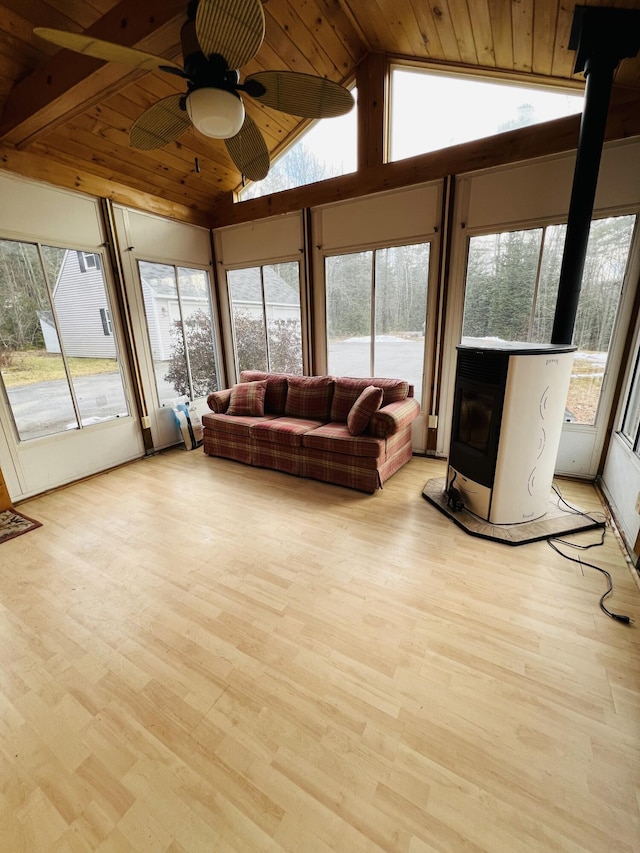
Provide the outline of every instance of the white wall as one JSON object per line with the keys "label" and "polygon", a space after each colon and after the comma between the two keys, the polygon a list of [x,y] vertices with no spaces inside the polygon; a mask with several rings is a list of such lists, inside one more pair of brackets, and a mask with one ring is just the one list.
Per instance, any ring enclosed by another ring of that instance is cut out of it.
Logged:
{"label": "white wall", "polygon": [[607,456],[602,478],[603,490],[610,504],[617,524],[629,549],[632,549],[640,528],[640,517],[635,508],[637,499],[640,494],[640,460],[632,451],[624,439],[618,434],[614,434]]}

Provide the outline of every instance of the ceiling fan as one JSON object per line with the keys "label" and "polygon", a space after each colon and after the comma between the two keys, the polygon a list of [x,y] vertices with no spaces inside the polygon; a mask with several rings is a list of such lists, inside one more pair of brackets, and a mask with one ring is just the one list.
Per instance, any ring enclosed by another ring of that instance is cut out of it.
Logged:
{"label": "ceiling fan", "polygon": [[267,146],[256,124],[245,111],[242,95],[246,95],[269,107],[297,116],[316,119],[341,115],[349,111],[354,103],[352,94],[343,86],[322,77],[292,71],[264,71],[250,75],[240,84],[240,69],[256,55],[264,39],[265,21],[261,0],[190,0],[187,7],[187,19],[181,29],[183,66],[158,56],[81,34],[48,28],[34,28],[35,35],[58,46],[104,60],[118,62],[149,71],[160,70],[186,80],[187,92],[161,99],[145,111],[133,124],[130,131],[131,147],[146,150],[157,149],[175,140],[192,125],[207,137],[223,139],[231,159],[244,177],[257,181],[266,177],[270,164]]}

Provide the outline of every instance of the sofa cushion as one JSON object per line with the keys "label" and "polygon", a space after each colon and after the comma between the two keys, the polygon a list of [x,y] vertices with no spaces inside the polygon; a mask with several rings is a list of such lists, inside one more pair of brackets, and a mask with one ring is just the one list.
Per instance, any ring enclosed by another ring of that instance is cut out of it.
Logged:
{"label": "sofa cushion", "polygon": [[265,380],[267,384],[264,405],[264,412],[279,415],[284,414],[288,387],[287,382],[290,374],[282,374],[270,373],[254,370],[241,371],[240,378],[241,382],[261,381]]}
{"label": "sofa cushion", "polygon": [[385,445],[383,440],[369,436],[354,436],[350,433],[347,424],[334,422],[320,426],[312,431],[306,433],[302,438],[303,447],[315,450],[356,457],[364,457],[385,458]]}
{"label": "sofa cushion", "polygon": [[366,387],[372,385],[383,389],[382,406],[405,399],[409,393],[409,383],[403,380],[380,378],[358,378],[343,377],[335,379],[335,384],[330,416],[332,422],[346,422],[350,410],[361,393]]}
{"label": "sofa cushion", "polygon": [[267,384],[265,380],[260,381],[242,382],[233,386],[231,392],[229,404],[226,413],[231,416],[260,416],[264,415],[264,403]]}
{"label": "sofa cushion", "polygon": [[347,418],[347,426],[350,434],[356,436],[362,434],[368,425],[371,415],[379,409],[381,405],[383,397],[383,389],[370,385],[365,388],[354,403],[349,412]]}
{"label": "sofa cushion", "polygon": [[326,376],[315,376],[311,377],[291,377],[287,380],[288,388],[285,406],[285,415],[289,417],[300,418],[325,422],[330,420],[330,414],[334,383],[333,378]]}
{"label": "sofa cushion", "polygon": [[265,416],[261,418],[246,416],[231,416],[227,414],[220,414],[206,413],[202,415],[202,422],[204,427],[218,434],[222,435],[240,437],[249,440],[251,428],[256,424],[272,420],[275,416]]}
{"label": "sofa cushion", "polygon": [[321,421],[297,418],[281,417],[263,421],[256,421],[251,429],[252,439],[260,443],[269,443],[289,447],[301,447],[304,434],[321,426]]}

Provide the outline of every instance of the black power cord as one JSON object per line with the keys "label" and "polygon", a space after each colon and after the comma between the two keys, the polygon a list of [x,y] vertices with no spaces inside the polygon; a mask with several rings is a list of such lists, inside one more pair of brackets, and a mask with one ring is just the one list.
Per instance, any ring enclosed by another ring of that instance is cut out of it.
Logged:
{"label": "black power cord", "polygon": [[582,567],[586,566],[599,572],[607,578],[608,588],[599,599],[599,606],[606,615],[618,622],[629,625],[633,620],[627,615],[615,613],[609,610],[604,603],[605,599],[613,592],[613,583],[611,575],[608,571],[596,565],[568,555],[562,552],[556,545],[561,544],[579,550],[585,550],[603,545],[608,522],[605,513],[596,513],[604,517],[604,521],[599,521],[590,514],[571,506],[563,497],[559,489],[553,484],[553,490],[559,498],[559,504],[562,503],[568,512],[580,515],[592,521],[601,528],[601,536],[599,541],[582,545],[554,537],[550,537],[546,540],[549,547],[564,558],[578,564]]}

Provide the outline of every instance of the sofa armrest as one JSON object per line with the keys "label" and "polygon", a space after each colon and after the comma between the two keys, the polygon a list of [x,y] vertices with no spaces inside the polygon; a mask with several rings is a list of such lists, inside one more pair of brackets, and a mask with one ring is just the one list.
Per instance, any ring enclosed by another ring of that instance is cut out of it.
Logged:
{"label": "sofa armrest", "polygon": [[231,389],[224,389],[224,390],[213,392],[207,396],[207,404],[214,413],[226,413],[229,404],[231,393]]}
{"label": "sofa armrest", "polygon": [[371,416],[368,427],[367,432],[372,435],[379,438],[386,438],[394,434],[403,428],[410,425],[420,412],[420,403],[414,398],[409,397],[402,401],[390,403],[380,409]]}

